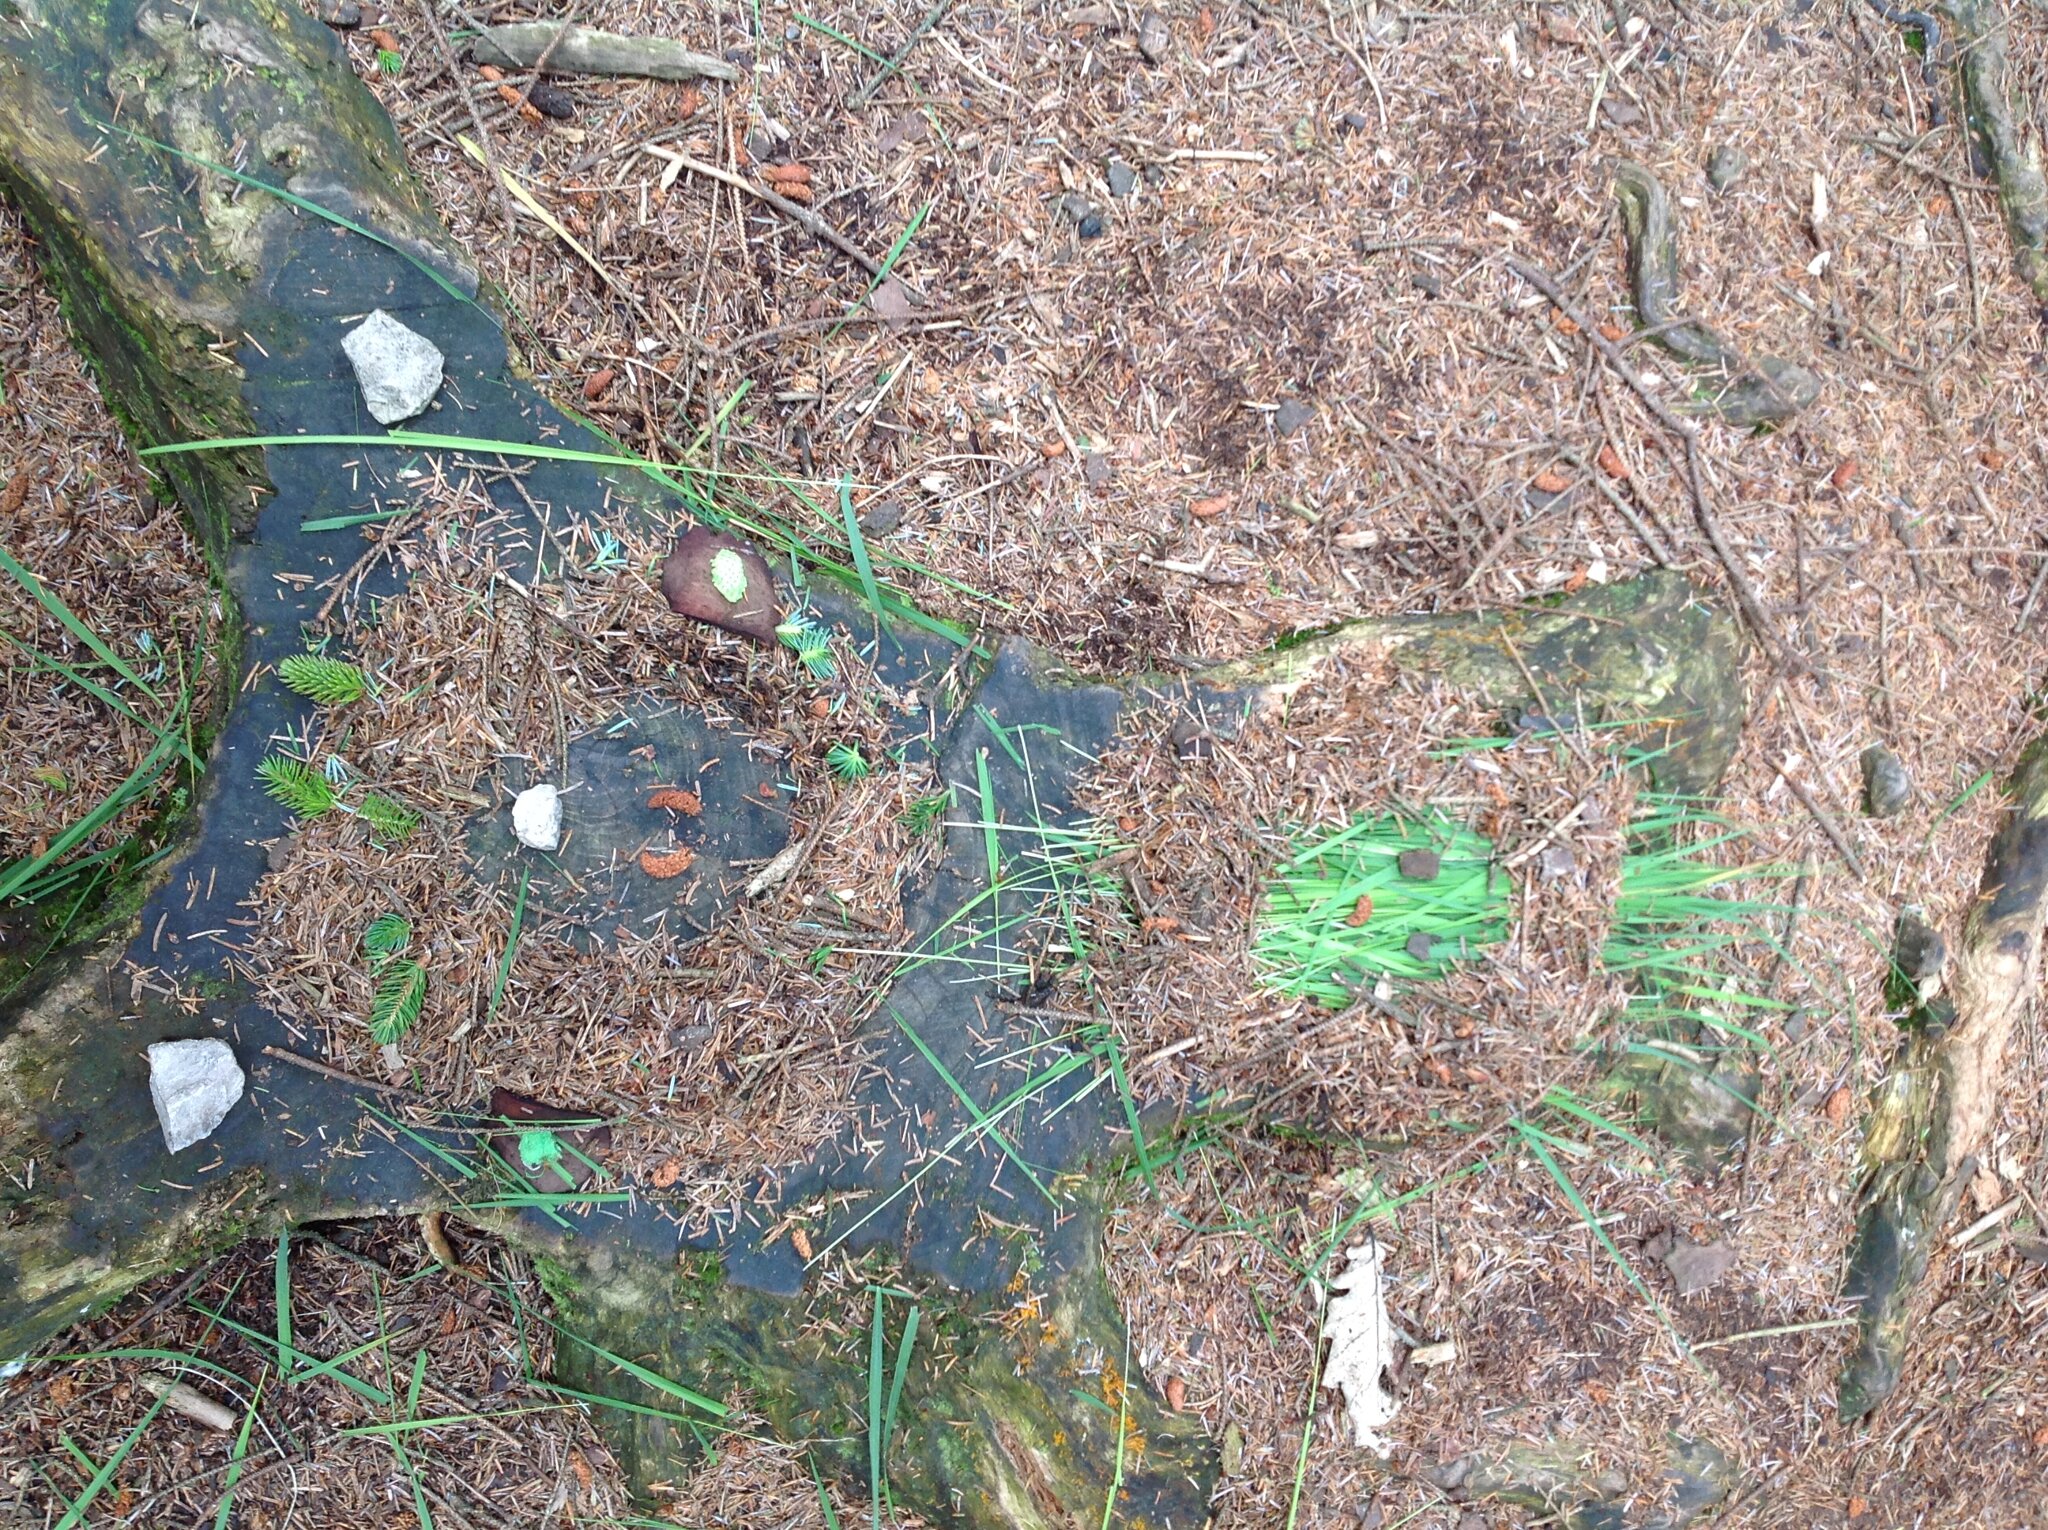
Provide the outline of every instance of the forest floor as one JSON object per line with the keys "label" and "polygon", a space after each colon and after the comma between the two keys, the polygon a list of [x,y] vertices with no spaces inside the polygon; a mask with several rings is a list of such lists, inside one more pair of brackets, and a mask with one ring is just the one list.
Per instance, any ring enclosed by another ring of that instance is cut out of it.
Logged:
{"label": "forest floor", "polygon": [[[1861,0],[1603,10],[1590,4],[1162,6],[1165,40],[1142,51],[1135,6],[943,7],[875,90],[928,8],[596,0],[579,21],[682,38],[741,67],[738,85],[558,79],[575,115],[532,120],[465,63],[453,75],[419,5],[340,34],[461,241],[517,314],[521,362],[559,399],[653,459],[711,465],[750,513],[829,534],[844,474],[877,561],[924,609],[975,630],[1025,632],[1085,673],[1183,672],[1349,616],[1495,608],[1671,565],[1727,597],[1728,570],[1700,532],[1672,437],[1506,260],[1544,267],[1598,320],[1631,323],[1611,164],[1633,158],[1663,178],[1679,217],[1683,306],[1746,349],[1819,372],[1823,395],[1781,431],[1700,430],[1720,535],[1798,666],[1748,657],[1749,725],[1719,807],[1748,833],[1724,855],[1780,870],[1782,960],[1764,960],[1765,1095],[1740,1168],[1712,1176],[1583,1130],[1565,1182],[1498,1129],[1560,1086],[1594,1092],[1582,1043],[1616,999],[1600,959],[1634,788],[1581,749],[1454,747],[1499,725],[1465,697],[1344,673],[1195,762],[1141,728],[1095,771],[1087,800],[1135,890],[1079,911],[1090,958],[1052,998],[1113,1025],[1142,1097],[1240,1099],[1242,1125],[1194,1138],[1112,1218],[1111,1261],[1143,1373],[1227,1445],[1219,1527],[1537,1524],[1541,1514],[1454,1501],[1430,1472],[1468,1452],[1568,1439],[1649,1513],[1672,1430],[1716,1442],[1751,1483],[1731,1524],[2040,1524],[2048,1463],[2048,1073],[2038,1015],[2022,1022],[2003,1108],[1964,1215],[1991,1225],[1936,1252],[1904,1381],[1870,1425],[1845,1428],[1833,1404],[1849,1323],[1838,1297],[1866,1099],[1899,1039],[1882,997],[1886,947],[1901,904],[1957,933],[2048,656],[2048,417],[2039,315],[2014,276],[1997,204],[1901,33]],[[849,1024],[890,946],[901,886],[935,847],[903,816],[933,785],[909,766],[842,781],[826,748],[882,741],[858,662],[810,687],[773,686],[740,644],[681,627],[655,593],[661,547],[622,523],[546,621],[479,621],[478,595],[504,574],[448,529],[473,501],[451,480],[363,543],[409,569],[408,592],[350,640],[382,698],[340,742],[404,800],[459,816],[509,756],[544,762],[650,684],[711,707],[739,697],[818,845],[796,881],[685,950],[666,940],[593,955],[536,921],[502,982],[510,910],[473,889],[445,836],[372,857],[352,823],[315,822],[278,847],[238,964],[336,1067],[380,1076],[359,942],[366,909],[407,916],[432,981],[426,1013],[404,1045],[408,1081],[450,1099],[506,1087],[616,1110],[623,1168],[715,1208],[828,1135],[858,1073]],[[334,1354],[404,1312],[449,1416],[545,1407],[398,1440],[359,1434],[361,1393],[325,1379],[274,1392],[257,1411],[290,1460],[239,1489],[241,1524],[415,1524],[415,1480],[479,1524],[633,1523],[589,1422],[524,1382],[533,1325],[391,1228],[333,1232],[297,1255],[307,1345]],[[1507,949],[1449,981],[1419,1028],[1270,992],[1254,958],[1260,889],[1302,834],[1417,802],[1485,826],[1524,909]],[[5,507],[4,544],[105,631],[139,603],[161,645],[204,600],[204,568],[172,514],[156,510],[58,335],[20,237],[0,223],[10,445],[77,465],[77,488]],[[1335,1395],[1317,1391],[1321,1263],[1363,1203],[1418,1192],[1378,1227],[1396,1329],[1438,1363],[1403,1367],[1390,1463],[1350,1444]],[[151,747],[148,729],[107,736],[10,659],[0,820],[9,858],[61,816],[55,793],[109,788]],[[65,1434],[103,1461],[148,1404],[126,1359],[13,1382],[0,1446],[25,1523],[55,1522]],[[866,1520],[869,1505],[822,1495],[800,1454],[740,1435],[664,1511],[679,1526],[810,1527]],[[189,1348],[213,1306],[260,1334],[278,1331],[268,1247],[141,1293],[63,1347]],[[136,1523],[208,1522],[230,1441],[169,1419],[125,1458],[116,1510]],[[808,185],[811,210],[878,262],[896,250],[884,285],[756,197],[679,166],[678,153],[759,184]],[[1897,752],[1916,788],[1897,817],[1862,812],[1859,755],[1873,742]],[[2048,106],[2048,26],[2011,34],[2023,118]],[[499,194],[462,142],[479,138],[560,229]],[[256,1339],[216,1329],[209,1352],[247,1378],[269,1357]],[[473,1240],[503,1293],[533,1285],[516,1258]],[[1681,1292],[1668,1253],[1712,1248],[1703,1288]],[[58,638],[0,584],[8,632]],[[1643,346],[1629,359],[1675,397],[1679,373]],[[1723,191],[1704,172],[1728,148],[1747,162]]]}

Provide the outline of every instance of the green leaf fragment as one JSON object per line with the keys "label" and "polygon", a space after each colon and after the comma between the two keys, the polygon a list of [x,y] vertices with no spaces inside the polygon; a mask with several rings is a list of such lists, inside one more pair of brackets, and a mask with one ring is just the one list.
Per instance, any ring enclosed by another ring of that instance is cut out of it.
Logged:
{"label": "green leaf fragment", "polygon": [[715,553],[711,561],[709,573],[710,581],[716,591],[729,603],[737,605],[747,596],[748,578],[744,558],[737,550],[724,548]]}
{"label": "green leaf fragment", "polygon": [[534,1171],[559,1163],[564,1156],[564,1147],[554,1131],[544,1128],[535,1128],[520,1132],[518,1139],[517,1151],[521,1166],[528,1171]]}

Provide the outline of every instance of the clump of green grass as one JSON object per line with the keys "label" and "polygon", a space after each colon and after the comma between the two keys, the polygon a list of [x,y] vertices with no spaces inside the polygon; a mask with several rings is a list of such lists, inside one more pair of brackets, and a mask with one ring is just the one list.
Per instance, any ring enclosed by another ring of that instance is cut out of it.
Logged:
{"label": "clump of green grass", "polygon": [[[1360,819],[1342,829],[1297,839],[1294,854],[1279,866],[1268,888],[1255,933],[1254,957],[1265,983],[1276,991],[1341,1009],[1382,976],[1416,980],[1437,976],[1507,936],[1508,882],[1491,867],[1492,842],[1433,812],[1422,816],[1384,815]],[[1435,878],[1404,875],[1399,860],[1410,852],[1429,852],[1439,857]]]}

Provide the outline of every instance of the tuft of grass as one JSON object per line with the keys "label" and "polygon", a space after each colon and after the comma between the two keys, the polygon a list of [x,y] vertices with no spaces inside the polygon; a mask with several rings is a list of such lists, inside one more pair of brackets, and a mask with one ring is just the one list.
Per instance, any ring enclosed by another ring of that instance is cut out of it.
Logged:
{"label": "tuft of grass", "polygon": [[857,745],[845,742],[833,744],[826,752],[825,764],[840,781],[851,783],[867,778],[874,768]]}
{"label": "tuft of grass", "polygon": [[428,980],[425,969],[415,960],[394,958],[381,967],[381,975],[373,994],[369,1022],[373,1038],[380,1045],[395,1045],[419,1019],[426,997]]}
{"label": "tuft of grass", "polygon": [[339,804],[334,789],[324,775],[303,761],[282,755],[271,755],[258,764],[258,774],[270,796],[283,803],[304,820],[317,818],[334,809]]}
{"label": "tuft of grass", "polygon": [[[1293,855],[1278,867],[1266,893],[1255,934],[1254,957],[1266,987],[1291,996],[1307,996],[1331,1008],[1342,1008],[1380,977],[1432,978],[1506,937],[1509,905],[1506,880],[1491,867],[1492,843],[1435,812],[1414,818],[1394,814],[1364,818],[1333,832],[1296,839]],[[1439,856],[1439,873],[1429,881],[1402,874],[1400,856],[1419,850]],[[1414,936],[1428,936],[1431,954],[1419,957],[1409,947]]]}
{"label": "tuft of grass", "polygon": [[325,705],[346,705],[361,699],[368,691],[368,682],[364,672],[355,664],[319,655],[306,654],[287,657],[278,666],[279,677],[290,690]]}

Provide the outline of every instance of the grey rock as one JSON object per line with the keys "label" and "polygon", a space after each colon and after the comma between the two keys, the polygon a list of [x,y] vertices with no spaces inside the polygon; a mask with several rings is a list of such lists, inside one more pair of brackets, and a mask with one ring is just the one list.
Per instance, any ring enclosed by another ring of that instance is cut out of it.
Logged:
{"label": "grey rock", "polygon": [[1137,36],[1137,41],[1140,52],[1147,62],[1156,65],[1165,57],[1171,42],[1171,35],[1165,20],[1156,10],[1147,10],[1140,20]]}
{"label": "grey rock", "polygon": [[1748,156],[1741,150],[1731,145],[1723,144],[1715,148],[1710,156],[1706,169],[1706,177],[1711,188],[1717,192],[1724,192],[1748,170]]}
{"label": "grey rock", "polygon": [[1602,101],[1602,115],[1611,126],[1626,127],[1638,125],[1644,118],[1640,108],[1625,100],[1610,97]]}
{"label": "grey rock", "polygon": [[756,163],[766,163],[773,157],[779,147],[777,139],[764,128],[756,127],[748,130],[743,141],[748,154]]}
{"label": "grey rock", "polygon": [[1076,231],[1082,240],[1089,240],[1101,237],[1106,229],[1100,214],[1090,213],[1079,221]]}
{"label": "grey rock", "polygon": [[1338,129],[1339,133],[1354,133],[1366,131],[1370,124],[1370,120],[1362,111],[1350,110],[1342,114]]}
{"label": "grey rock", "polygon": [[1094,206],[1086,196],[1076,192],[1070,192],[1062,196],[1058,205],[1060,214],[1077,225],[1095,214]]}
{"label": "grey rock", "polygon": [[1088,487],[1098,489],[1106,486],[1112,476],[1112,469],[1106,456],[1097,452],[1087,452],[1082,457],[1082,471],[1084,480]]}
{"label": "grey rock", "polygon": [[350,30],[360,26],[362,19],[362,10],[355,0],[323,0],[318,9],[319,19],[328,26],[340,30]]}
{"label": "grey rock", "polygon": [[1119,198],[1128,197],[1135,190],[1139,175],[1132,166],[1120,160],[1111,160],[1107,167],[1106,177],[1111,196]]}
{"label": "grey rock", "polygon": [[1539,873],[1546,879],[1557,879],[1568,875],[1577,869],[1576,857],[1568,846],[1554,844],[1544,848],[1538,858]]}
{"label": "grey rock", "polygon": [[903,518],[903,506],[897,501],[892,499],[880,502],[865,511],[859,518],[859,525],[866,535],[879,537],[889,535],[899,527]]}
{"label": "grey rock", "polygon": [[1147,185],[1155,190],[1163,187],[1166,182],[1168,175],[1165,165],[1155,162],[1145,164],[1143,171],[1143,177]]}
{"label": "grey rock", "polygon": [[1296,398],[1284,398],[1277,407],[1274,416],[1274,427],[1281,436],[1290,436],[1299,431],[1314,419],[1314,411],[1311,406]]}
{"label": "grey rock", "polygon": [[1405,950],[1410,957],[1419,961],[1426,961],[1431,959],[1435,943],[1434,937],[1426,932],[1417,932],[1410,935],[1405,944]]}
{"label": "grey rock", "polygon": [[1734,1269],[1738,1261],[1734,1250],[1723,1241],[1702,1245],[1681,1236],[1662,1258],[1681,1295],[1692,1295],[1709,1289]]}
{"label": "grey rock", "polygon": [[1872,744],[1863,750],[1860,757],[1863,780],[1863,805],[1870,816],[1881,818],[1895,816],[1910,804],[1914,795],[1909,773],[1897,756],[1881,744]]}
{"label": "grey rock", "polygon": [[1411,275],[1411,284],[1415,290],[1422,292],[1428,298],[1440,298],[1442,291],[1442,281],[1434,274],[1427,271],[1417,271]]}
{"label": "grey rock", "polygon": [[379,308],[343,338],[343,348],[353,366],[368,409],[377,422],[389,426],[412,418],[425,410],[442,384],[444,355],[432,343]]}
{"label": "grey rock", "polygon": [[147,1049],[150,1067],[150,1092],[168,1151],[174,1154],[210,1135],[242,1096],[246,1079],[230,1047],[222,1040],[203,1038],[153,1043]]}

